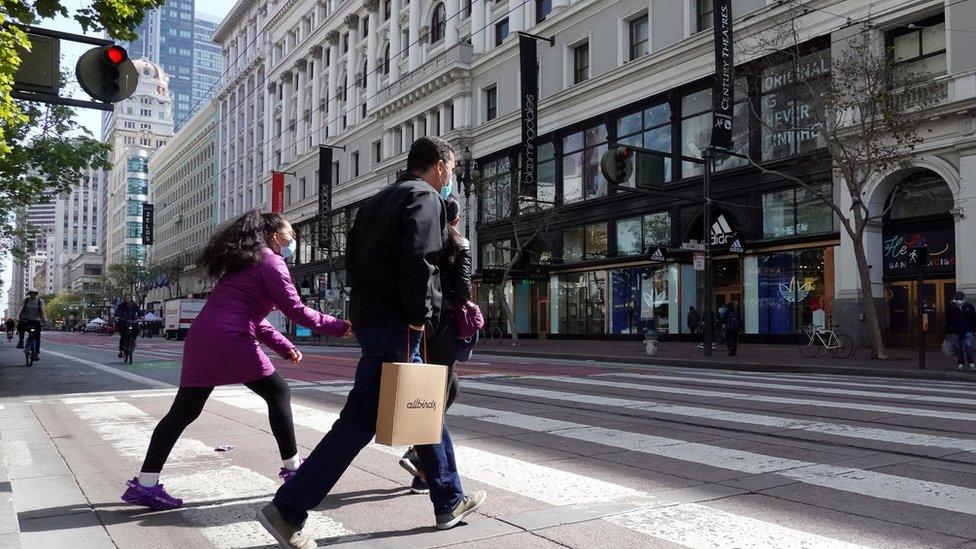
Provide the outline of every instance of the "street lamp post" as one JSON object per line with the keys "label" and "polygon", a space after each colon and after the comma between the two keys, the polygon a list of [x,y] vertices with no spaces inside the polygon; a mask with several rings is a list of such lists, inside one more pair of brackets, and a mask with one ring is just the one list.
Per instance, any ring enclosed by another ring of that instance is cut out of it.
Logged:
{"label": "street lamp post", "polygon": [[474,182],[480,177],[480,172],[477,166],[473,161],[473,155],[466,146],[461,156],[462,162],[462,172],[459,178],[465,197],[465,210],[464,214],[465,220],[465,237],[470,241],[471,237],[470,230],[470,198]]}

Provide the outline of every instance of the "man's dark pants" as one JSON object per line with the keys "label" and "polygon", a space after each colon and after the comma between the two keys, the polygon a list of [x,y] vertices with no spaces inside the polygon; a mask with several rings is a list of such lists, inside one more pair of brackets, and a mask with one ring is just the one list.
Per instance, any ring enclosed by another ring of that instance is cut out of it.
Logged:
{"label": "man's dark pants", "polygon": [[[302,526],[307,518],[308,511],[319,505],[328,494],[359,452],[369,443],[375,434],[382,364],[386,362],[420,362],[420,333],[410,331],[408,345],[408,328],[402,324],[395,323],[384,326],[355,326],[356,337],[362,348],[362,354],[356,372],[355,382],[337,421],[303,463],[294,477],[279,488],[273,501],[284,519],[295,526]],[[441,444],[416,446],[429,488],[435,514],[450,513],[462,498],[463,492],[457,470],[452,443],[445,420]]]}
{"label": "man's dark pants", "polygon": [[41,322],[38,320],[19,320],[17,327],[19,341],[17,345],[23,347],[26,331],[33,326],[37,332],[36,338],[37,340],[36,351],[39,352],[41,345]]}

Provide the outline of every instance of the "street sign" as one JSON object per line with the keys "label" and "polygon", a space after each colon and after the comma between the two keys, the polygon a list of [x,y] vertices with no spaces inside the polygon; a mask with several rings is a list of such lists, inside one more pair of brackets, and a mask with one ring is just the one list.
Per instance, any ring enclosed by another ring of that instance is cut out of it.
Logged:
{"label": "street sign", "polygon": [[663,248],[658,247],[650,250],[650,261],[659,263],[663,263],[667,261],[665,252]]}
{"label": "street sign", "polygon": [[29,33],[27,34],[31,44],[31,51],[17,48],[21,59],[21,64],[14,75],[14,89],[57,96],[60,86],[60,41],[56,38]]}
{"label": "street sign", "polygon": [[705,254],[700,252],[695,252],[693,258],[694,271],[705,271]]}
{"label": "street sign", "polygon": [[689,251],[705,251],[705,245],[696,241],[688,241],[690,242],[685,242],[681,244],[681,249]]}

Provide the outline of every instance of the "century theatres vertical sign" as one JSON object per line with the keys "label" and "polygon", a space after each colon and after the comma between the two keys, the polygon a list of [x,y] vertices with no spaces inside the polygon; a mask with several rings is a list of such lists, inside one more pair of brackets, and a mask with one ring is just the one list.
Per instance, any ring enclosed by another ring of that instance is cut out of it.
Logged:
{"label": "century theatres vertical sign", "polygon": [[330,147],[320,146],[319,151],[319,168],[318,222],[318,246],[323,252],[326,258],[331,253],[332,235],[332,175],[333,151]]}
{"label": "century theatres vertical sign", "polygon": [[521,93],[521,128],[522,132],[521,155],[522,180],[519,189],[519,196],[536,198],[537,176],[536,149],[538,101],[538,84],[537,43],[535,38],[527,36],[519,35],[520,59]]}
{"label": "century theatres vertical sign", "polygon": [[271,205],[271,212],[280,214],[284,212],[284,173],[280,172],[272,172]]}
{"label": "century theatres vertical sign", "polygon": [[734,83],[734,72],[731,0],[714,0],[713,24],[715,59],[715,72],[713,88],[713,122],[711,136],[711,145],[723,149],[733,149]]}

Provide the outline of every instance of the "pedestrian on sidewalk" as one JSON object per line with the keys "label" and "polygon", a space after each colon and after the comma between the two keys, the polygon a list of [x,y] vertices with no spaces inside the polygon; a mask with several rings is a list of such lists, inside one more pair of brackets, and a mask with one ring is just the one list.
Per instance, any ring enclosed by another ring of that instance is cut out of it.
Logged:
{"label": "pedestrian on sidewalk", "polygon": [[[406,173],[361,206],[348,237],[346,257],[347,280],[351,288],[350,315],[362,352],[357,368],[354,385],[336,422],[293,477],[284,483],[271,502],[258,512],[258,519],[284,548],[315,548],[316,542],[301,531],[310,510],[319,505],[362,449],[373,439],[376,426],[382,363],[387,362],[421,362],[420,345],[425,332],[438,324],[442,300],[438,265],[447,226],[442,196],[450,196],[456,156],[448,142],[436,137],[423,137],[414,142],[408,154]],[[465,495],[457,471],[451,438],[445,421],[441,443],[415,447],[427,482],[438,529],[453,528],[487,499],[483,491]]]}
{"label": "pedestrian on sidewalk", "polygon": [[[447,230],[448,234],[438,264],[442,293],[442,306],[440,318],[435,328],[429,337],[427,363],[448,366],[448,391],[445,414],[456,398],[459,390],[459,382],[455,367],[461,345],[456,328],[456,317],[458,309],[470,300],[472,292],[471,271],[472,261],[469,241],[460,234],[456,228],[460,220],[460,204],[452,196],[445,201],[446,217],[449,221]],[[416,449],[411,446],[400,460],[400,465],[412,475],[411,493],[426,494],[429,490]],[[473,343],[465,342],[468,346]]]}
{"label": "pedestrian on sidewalk", "polygon": [[957,292],[947,310],[947,322],[950,332],[955,336],[957,365],[958,371],[964,371],[968,363],[969,371],[976,371],[976,363],[973,352],[974,338],[974,331],[976,331],[976,308],[967,301],[963,292]]}
{"label": "pedestrian on sidewalk", "polygon": [[722,322],[725,332],[725,342],[728,349],[728,356],[737,356],[738,340],[742,327],[742,319],[737,302],[733,301],[724,307],[722,315]]}
{"label": "pedestrian on sidewalk", "polygon": [[184,429],[198,417],[215,386],[242,383],[266,401],[272,431],[283,463],[278,476],[286,480],[294,475],[300,464],[292,418],[289,387],[260,347],[261,342],[296,364],[302,360],[302,353],[265,319],[275,306],[292,320],[313,330],[336,336],[351,337],[351,325],[346,321],[316,312],[304,306],[294,286],[285,260],[294,253],[296,246],[295,234],[290,224],[280,215],[253,210],[232,221],[211,238],[198,262],[218,282],[187,336],[183,356],[180,386],[170,410],[154,429],[140,474],[126,483],[128,487],[122,497],[124,501],[158,510],[181,507],[182,500],[170,496],[158,482],[163,465]]}
{"label": "pedestrian on sidewalk", "polygon": [[694,306],[690,306],[687,315],[687,325],[689,329],[690,334],[694,335],[698,333],[698,329],[700,328],[701,320],[700,314]]}

